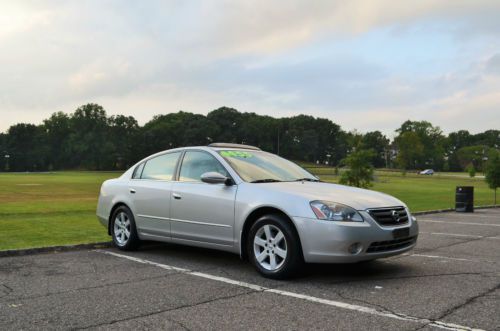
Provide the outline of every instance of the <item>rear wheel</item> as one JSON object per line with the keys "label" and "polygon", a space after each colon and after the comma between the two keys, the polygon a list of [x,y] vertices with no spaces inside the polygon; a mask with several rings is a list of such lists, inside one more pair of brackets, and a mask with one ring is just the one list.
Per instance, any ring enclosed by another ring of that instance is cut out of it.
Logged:
{"label": "rear wheel", "polygon": [[139,246],[140,242],[137,233],[136,229],[135,222],[133,215],[129,208],[125,206],[119,206],[114,212],[112,216],[111,232],[114,244],[118,248],[122,250],[131,250],[135,249]]}
{"label": "rear wheel", "polygon": [[281,279],[287,278],[296,274],[303,262],[302,252],[299,239],[292,225],[283,216],[275,214],[270,214],[259,218],[251,227],[247,241],[247,250],[249,258],[256,269],[263,275],[268,278]]}

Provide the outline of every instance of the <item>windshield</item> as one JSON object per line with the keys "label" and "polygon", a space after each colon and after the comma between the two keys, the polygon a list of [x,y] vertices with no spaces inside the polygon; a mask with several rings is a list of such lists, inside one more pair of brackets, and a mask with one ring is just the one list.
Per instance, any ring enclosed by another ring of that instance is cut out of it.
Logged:
{"label": "windshield", "polygon": [[250,182],[262,182],[285,181],[308,180],[316,181],[318,179],[296,164],[278,156],[273,154],[261,151],[222,150],[217,152],[227,161],[243,180]]}

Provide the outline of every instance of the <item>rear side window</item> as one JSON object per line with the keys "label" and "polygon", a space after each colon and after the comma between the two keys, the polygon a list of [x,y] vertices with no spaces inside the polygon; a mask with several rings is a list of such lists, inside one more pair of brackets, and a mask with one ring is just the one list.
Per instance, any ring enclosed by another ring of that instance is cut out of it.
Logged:
{"label": "rear side window", "polygon": [[135,168],[132,177],[132,179],[140,179],[145,163],[143,162]]}
{"label": "rear side window", "polygon": [[175,152],[161,155],[146,161],[144,168],[142,172],[141,179],[166,180],[172,180],[174,175],[176,164],[180,154],[180,152]]}

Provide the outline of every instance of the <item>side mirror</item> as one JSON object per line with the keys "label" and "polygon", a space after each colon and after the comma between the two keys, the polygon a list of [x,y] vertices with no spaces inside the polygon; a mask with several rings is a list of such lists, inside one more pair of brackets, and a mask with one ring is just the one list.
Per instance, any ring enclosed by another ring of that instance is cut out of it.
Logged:
{"label": "side mirror", "polygon": [[201,181],[206,183],[213,184],[224,184],[229,186],[234,184],[232,179],[221,174],[217,172],[206,172],[201,175]]}

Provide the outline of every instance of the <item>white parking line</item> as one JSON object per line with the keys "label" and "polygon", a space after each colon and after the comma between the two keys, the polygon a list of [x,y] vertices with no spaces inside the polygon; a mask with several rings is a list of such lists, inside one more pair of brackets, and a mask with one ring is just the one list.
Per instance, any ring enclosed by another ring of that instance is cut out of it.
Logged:
{"label": "white parking line", "polygon": [[439,223],[453,224],[466,225],[486,226],[489,226],[500,227],[500,224],[482,223],[465,222],[455,221],[442,221],[434,220],[422,219],[418,219],[418,222],[422,222]]}
{"label": "white parking line", "polygon": [[223,277],[212,275],[206,273],[191,271],[188,269],[180,268],[151,261],[126,255],[103,250],[95,250],[95,252],[106,254],[144,264],[156,266],[168,270],[173,270],[190,275],[204,278],[251,289],[256,291],[272,293],[289,297],[293,297],[307,301],[335,307],[369,314],[384,317],[411,322],[422,323],[435,327],[443,329],[456,331],[463,330],[474,330],[481,331],[481,329],[475,329],[470,327],[439,321],[435,321],[431,320],[388,311],[378,310],[373,308],[320,298],[298,293],[269,288],[254,284],[239,281]]}
{"label": "white parking line", "polygon": [[492,237],[476,235],[462,234],[450,233],[430,232],[425,232],[419,231],[419,234],[442,235],[441,236],[461,237],[472,238],[476,238],[480,239],[481,238],[488,239],[492,239],[496,240],[500,239],[500,237]]}
{"label": "white parking line", "polygon": [[441,259],[445,259],[461,261],[476,262],[481,262],[468,259],[463,258],[459,258],[440,256],[433,255],[415,254],[401,254],[403,255],[421,257],[430,258]]}
{"label": "white parking line", "polygon": [[498,215],[493,214],[489,215],[480,215],[476,214],[472,215],[468,214],[464,214],[456,213],[457,214],[453,214],[453,216],[470,218],[472,216],[475,218],[489,218],[500,219],[500,216]]}
{"label": "white parking line", "polygon": [[[448,233],[432,232],[428,234],[434,235],[449,236],[459,237],[474,238],[484,238],[484,236],[474,235],[460,234]],[[422,231],[421,233],[423,233]]]}

